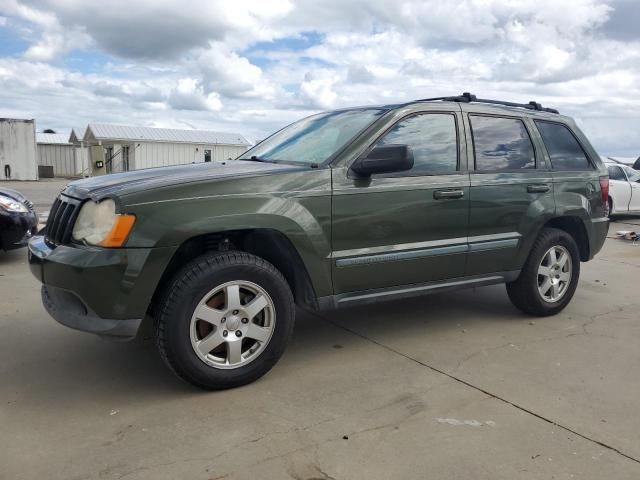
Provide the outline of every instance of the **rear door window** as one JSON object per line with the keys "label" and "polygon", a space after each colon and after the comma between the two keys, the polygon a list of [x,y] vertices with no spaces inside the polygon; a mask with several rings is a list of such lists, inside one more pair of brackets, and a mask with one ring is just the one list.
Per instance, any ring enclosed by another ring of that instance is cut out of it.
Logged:
{"label": "rear door window", "polygon": [[591,170],[591,165],[584,151],[573,134],[567,126],[561,124],[537,120],[535,123],[541,135],[550,158],[552,166],[554,170],[568,171],[577,170]]}
{"label": "rear door window", "polygon": [[515,171],[535,168],[535,154],[533,145],[524,123],[519,119],[501,117],[474,115],[470,115],[475,157],[475,170],[480,171]]}

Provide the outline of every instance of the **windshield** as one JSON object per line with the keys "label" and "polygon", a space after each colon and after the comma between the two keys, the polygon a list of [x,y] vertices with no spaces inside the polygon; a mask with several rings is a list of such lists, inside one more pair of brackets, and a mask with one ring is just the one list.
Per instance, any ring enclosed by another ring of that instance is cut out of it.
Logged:
{"label": "windshield", "polygon": [[637,171],[629,167],[625,166],[623,167],[627,175],[629,182],[639,182],[640,180],[640,172]]}
{"label": "windshield", "polygon": [[323,113],[311,116],[294,123],[281,130],[242,155],[240,159],[250,159],[264,161],[275,161],[314,164],[323,163],[344,146],[360,132],[371,124],[386,111],[381,109],[361,109],[357,110],[338,111]]}

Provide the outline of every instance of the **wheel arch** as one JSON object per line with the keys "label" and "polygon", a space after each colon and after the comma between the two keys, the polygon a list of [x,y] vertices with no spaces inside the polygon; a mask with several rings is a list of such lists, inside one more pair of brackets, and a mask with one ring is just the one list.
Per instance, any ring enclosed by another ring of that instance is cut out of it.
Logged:
{"label": "wheel arch", "polygon": [[550,227],[565,231],[567,233],[573,238],[577,245],[581,261],[585,262],[590,259],[590,247],[588,233],[583,221],[580,217],[574,216],[563,216],[553,218],[545,223],[542,228]]}
{"label": "wheel arch", "polygon": [[318,309],[317,297],[315,289],[308,271],[301,256],[292,242],[287,236],[278,230],[265,228],[256,228],[207,233],[195,236],[184,241],[175,252],[164,271],[153,295],[150,308],[153,317],[153,307],[157,302],[158,296],[163,294],[174,276],[184,264],[207,252],[217,251],[240,250],[260,257],[268,261],[283,274],[292,291],[296,304],[304,308],[314,310]]}

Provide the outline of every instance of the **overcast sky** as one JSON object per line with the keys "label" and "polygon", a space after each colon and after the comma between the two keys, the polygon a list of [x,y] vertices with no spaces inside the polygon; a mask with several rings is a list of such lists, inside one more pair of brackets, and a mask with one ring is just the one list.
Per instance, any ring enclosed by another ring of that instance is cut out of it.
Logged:
{"label": "overcast sky", "polygon": [[92,122],[237,131],[253,141],[296,119],[317,111],[355,105],[395,102],[470,91],[481,97],[524,101],[535,100],[575,117],[601,154],[635,157],[640,155],[640,0],[430,0],[412,1],[390,0],[170,0],[0,0],[0,117],[36,118],[37,129],[51,128],[63,131]]}

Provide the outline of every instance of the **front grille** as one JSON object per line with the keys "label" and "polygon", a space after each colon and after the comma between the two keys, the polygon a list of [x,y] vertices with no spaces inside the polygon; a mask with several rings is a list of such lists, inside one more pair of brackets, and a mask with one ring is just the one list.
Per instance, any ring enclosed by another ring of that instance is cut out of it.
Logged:
{"label": "front grille", "polygon": [[25,199],[23,203],[29,210],[33,212],[34,210],[34,204],[30,201],[27,199]]}
{"label": "front grille", "polygon": [[70,243],[73,228],[79,209],[80,202],[74,199],[60,195],[55,201],[50,211],[45,229],[45,240],[49,243],[55,245],[60,245]]}

